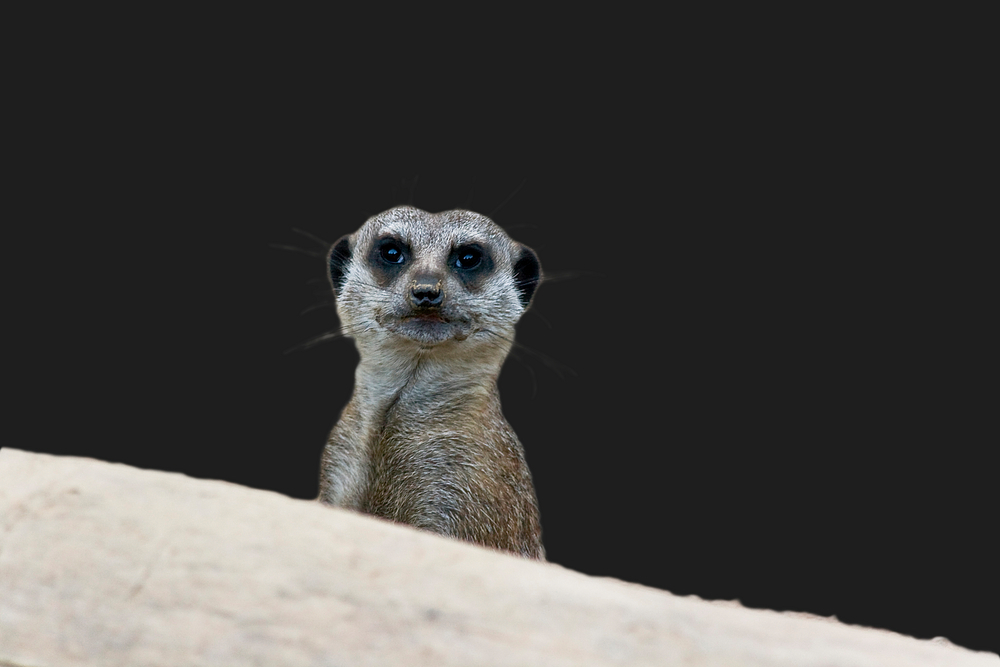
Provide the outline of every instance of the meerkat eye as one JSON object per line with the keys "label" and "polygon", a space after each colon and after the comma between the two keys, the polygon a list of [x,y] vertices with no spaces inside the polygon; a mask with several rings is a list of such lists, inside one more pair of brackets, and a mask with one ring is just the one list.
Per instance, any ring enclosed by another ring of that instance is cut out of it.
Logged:
{"label": "meerkat eye", "polygon": [[458,250],[456,254],[455,264],[456,268],[465,269],[467,270],[475,268],[482,262],[482,251],[473,247],[465,247]]}
{"label": "meerkat eye", "polygon": [[388,263],[393,264],[401,264],[404,260],[402,249],[396,241],[388,240],[382,244],[379,251],[382,259]]}

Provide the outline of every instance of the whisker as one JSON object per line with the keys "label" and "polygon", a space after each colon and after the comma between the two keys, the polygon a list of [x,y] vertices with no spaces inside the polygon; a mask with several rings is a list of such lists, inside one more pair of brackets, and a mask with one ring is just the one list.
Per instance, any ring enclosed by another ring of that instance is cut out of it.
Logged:
{"label": "whisker", "polygon": [[354,335],[368,330],[372,327],[370,325],[363,328],[356,327],[352,329],[341,327],[338,329],[325,332],[296,345],[284,351],[283,354],[288,354],[295,351],[304,350],[329,341]]}
{"label": "whisker", "polygon": [[485,329],[480,330],[508,342],[514,347],[536,357],[560,377],[560,379],[566,379],[562,372],[564,371],[578,377],[578,373],[571,368],[545,355],[514,340],[501,335],[491,330]]}
{"label": "whisker", "polygon": [[324,342],[344,337],[345,333],[339,330],[335,331],[330,331],[314,337],[285,350],[282,354],[288,354],[292,352],[307,349]]}
{"label": "whisker", "polygon": [[512,355],[528,372],[531,379],[532,387],[531,400],[534,400],[537,395],[537,384],[535,371],[529,364],[520,359],[520,353],[516,350],[512,350]]}
{"label": "whisker", "polygon": [[302,310],[298,315],[304,315],[310,312],[324,308],[335,308],[335,300],[330,299],[325,301],[311,305]]}
{"label": "whisker", "polygon": [[279,244],[269,244],[270,247],[277,249],[295,252],[322,259],[326,258],[326,253],[321,253],[304,249],[294,246]]}
{"label": "whisker", "polygon": [[541,314],[537,309],[531,307],[527,312],[537,317],[552,331],[553,328],[549,321],[543,316]]}
{"label": "whisker", "polygon": [[292,228],[292,231],[312,240],[322,246],[327,253],[332,244],[323,240],[317,236],[307,231],[297,228]]}
{"label": "whisker", "polygon": [[490,213],[488,217],[492,219],[496,213],[505,205],[517,194],[527,181],[525,177],[513,192],[505,199]]}

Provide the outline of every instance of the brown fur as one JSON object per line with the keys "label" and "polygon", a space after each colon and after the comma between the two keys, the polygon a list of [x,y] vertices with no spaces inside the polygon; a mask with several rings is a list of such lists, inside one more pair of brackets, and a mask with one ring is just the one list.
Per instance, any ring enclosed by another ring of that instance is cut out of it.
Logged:
{"label": "brown fur", "polygon": [[[399,207],[369,219],[362,228],[333,247],[334,287],[343,330],[353,337],[361,355],[353,395],[331,434],[322,458],[319,500],[527,557],[544,559],[536,495],[521,445],[502,413],[496,379],[513,340],[514,325],[528,305],[539,276],[534,252],[514,242],[489,219],[469,211],[452,211],[433,215],[410,207]],[[432,311],[444,321],[413,320],[412,286],[425,277],[442,288],[443,302]],[[449,265],[456,248],[472,242],[483,248],[490,261],[489,271],[461,272]],[[375,252],[387,234],[406,242],[407,258],[401,267],[384,267]],[[339,284],[335,272],[343,271]]]}

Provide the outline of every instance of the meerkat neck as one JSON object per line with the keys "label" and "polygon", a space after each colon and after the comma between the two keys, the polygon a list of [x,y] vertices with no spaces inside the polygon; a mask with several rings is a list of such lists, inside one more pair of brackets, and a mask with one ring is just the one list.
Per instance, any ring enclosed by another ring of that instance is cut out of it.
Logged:
{"label": "meerkat neck", "polygon": [[382,357],[371,360],[363,358],[356,371],[353,402],[363,404],[370,414],[385,414],[390,406],[411,406],[423,412],[450,405],[453,410],[463,404],[472,411],[484,402],[495,398],[497,394],[496,382],[502,360],[470,359],[464,363],[455,359],[440,360],[432,355],[421,355]]}
{"label": "meerkat neck", "polygon": [[[426,441],[439,437],[453,438],[459,433],[502,421],[499,394],[496,384],[501,359],[495,366],[469,362],[465,367],[452,360],[439,360],[430,355],[407,357],[379,355],[362,359],[356,370],[354,392],[331,434],[331,442],[338,442],[339,448],[325,450],[326,466],[339,471],[336,476],[322,476],[321,481],[321,497],[329,503],[357,509],[364,509],[366,490],[372,482],[371,460],[381,446],[385,448],[388,434],[408,433],[405,439],[389,438],[393,443],[408,442],[407,446],[419,449]],[[477,443],[480,439],[470,438],[468,443]]]}

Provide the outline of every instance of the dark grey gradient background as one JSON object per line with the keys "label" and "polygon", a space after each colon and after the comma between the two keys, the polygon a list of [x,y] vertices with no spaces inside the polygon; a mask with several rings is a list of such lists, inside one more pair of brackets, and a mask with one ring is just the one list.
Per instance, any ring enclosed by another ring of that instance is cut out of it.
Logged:
{"label": "dark grey gradient background", "polygon": [[756,607],[805,611],[927,638],[940,634],[971,648],[996,650],[996,549],[986,539],[995,530],[996,484],[984,461],[996,444],[995,407],[981,391],[981,316],[956,286],[979,282],[982,267],[966,261],[942,219],[897,167],[912,150],[880,91],[832,72],[786,69],[698,59],[648,68],[630,79],[570,73],[532,85],[503,69],[406,89],[387,74],[363,93],[351,90],[321,48],[309,54],[247,44],[181,58],[166,43],[147,54],[59,55],[27,101],[26,209],[10,247],[19,271],[12,290],[24,313],[8,323],[20,336],[7,355],[19,369],[13,417],[30,425],[5,443],[29,450],[91,457],[278,491],[300,499],[316,497],[320,449],[351,391],[356,352],[344,339],[286,354],[287,349],[338,326],[332,308],[303,311],[326,298],[322,260],[271,245],[319,249],[295,227],[332,242],[384,208],[408,202],[432,212],[462,206],[490,214],[515,237],[535,249],[548,276],[518,328],[519,348],[499,378],[504,410],[525,446],[540,500],[549,559],[579,571]]}

